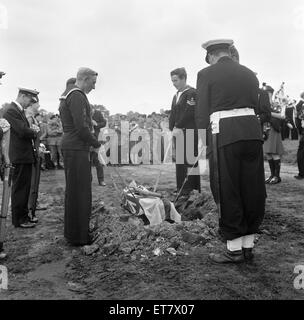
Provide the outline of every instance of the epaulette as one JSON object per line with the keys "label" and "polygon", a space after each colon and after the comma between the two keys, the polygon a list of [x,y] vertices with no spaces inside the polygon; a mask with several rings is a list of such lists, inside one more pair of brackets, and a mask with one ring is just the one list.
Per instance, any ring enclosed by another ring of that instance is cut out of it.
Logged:
{"label": "epaulette", "polygon": [[79,91],[83,93],[84,92],[80,89],[78,88],[74,88],[70,90],[67,94],[60,97],[60,100],[66,100],[69,95],[73,92],[75,91]]}

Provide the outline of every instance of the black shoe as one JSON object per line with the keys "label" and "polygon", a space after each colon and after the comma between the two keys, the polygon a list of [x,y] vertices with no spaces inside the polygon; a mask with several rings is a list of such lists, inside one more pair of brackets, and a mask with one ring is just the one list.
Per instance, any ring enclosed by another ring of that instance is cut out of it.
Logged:
{"label": "black shoe", "polygon": [[36,216],[32,216],[32,218],[31,216],[29,222],[32,223],[36,224],[37,222],[38,224],[38,218]]}
{"label": "black shoe", "polygon": [[269,184],[277,184],[281,182],[281,178],[276,176],[275,176],[270,180]]}
{"label": "black shoe", "polygon": [[99,186],[106,186],[106,183],[104,181],[100,181],[99,184]]}
{"label": "black shoe", "polygon": [[29,221],[26,222],[22,223],[17,227],[22,228],[28,229],[29,228],[33,228],[37,225]]}
{"label": "black shoe", "polygon": [[303,176],[299,175],[293,177],[298,180],[303,180],[304,178]]}
{"label": "black shoe", "polygon": [[245,261],[250,262],[253,260],[254,256],[253,251],[252,253],[253,249],[251,248],[242,248],[243,253]]}
{"label": "black shoe", "polygon": [[56,168],[60,170],[64,169],[65,168],[61,165],[57,165],[57,167]]}
{"label": "black shoe", "polygon": [[210,254],[209,257],[211,261],[218,264],[237,263],[243,263],[245,260],[242,250],[234,251],[232,251],[226,250],[226,252],[218,254]]}
{"label": "black shoe", "polygon": [[271,176],[265,180],[265,183],[268,184],[273,178],[273,176]]}

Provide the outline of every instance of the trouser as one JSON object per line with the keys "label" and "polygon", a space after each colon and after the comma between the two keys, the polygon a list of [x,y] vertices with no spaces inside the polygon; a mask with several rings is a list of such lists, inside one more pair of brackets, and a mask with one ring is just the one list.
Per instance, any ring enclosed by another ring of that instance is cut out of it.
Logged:
{"label": "trouser", "polygon": [[90,153],[91,161],[91,165],[96,167],[97,178],[99,183],[104,181],[104,173],[103,166],[100,162],[98,158],[98,154],[96,152],[92,152]]}
{"label": "trouser", "polygon": [[300,176],[304,177],[304,135],[302,135],[299,142],[299,145],[297,153],[297,161],[299,172],[299,176]]}
{"label": "trouser", "polygon": [[12,176],[11,202],[12,214],[12,224],[17,227],[21,224],[26,222],[29,220],[28,213],[29,213],[28,206],[28,202],[30,193],[32,172],[32,164],[14,164],[14,168]]}
{"label": "trouser", "polygon": [[[200,184],[200,174],[194,175],[188,175],[193,167],[197,169],[198,165],[197,161],[194,165],[193,163],[189,163],[187,157],[187,152],[189,157],[198,157],[198,131],[193,129],[183,129],[183,133],[184,137],[183,141],[184,143],[184,147],[185,148],[181,149],[178,143],[182,141],[178,137],[173,139],[173,145],[176,152],[176,179],[177,189],[178,193],[181,189],[181,194],[191,192],[192,190],[196,190],[201,191]],[[186,130],[193,131],[193,136],[186,134]],[[181,158],[183,163],[179,163]]]}
{"label": "trouser", "polygon": [[[186,194],[192,191],[193,190],[198,190],[200,193],[200,175],[190,175],[189,174],[188,179],[187,176],[191,169],[191,166],[189,166],[185,164],[176,164],[176,179],[177,189],[178,193],[183,187],[181,194],[185,193]],[[186,182],[185,181],[186,177],[187,179]]]}
{"label": "trouser", "polygon": [[257,233],[264,217],[266,195],[262,142],[253,140],[251,141],[241,141],[228,145],[222,147],[218,149],[219,176],[220,184],[219,194],[212,173],[214,171],[212,153],[210,156],[210,179],[211,189],[215,199],[217,200],[220,192],[221,216],[219,221],[220,233],[227,240],[232,240],[240,237]]}
{"label": "trouser", "polygon": [[91,170],[90,155],[89,151],[85,151],[63,150],[65,178],[66,180],[65,201],[64,224],[64,236],[69,242],[75,245],[84,245],[88,243],[90,239],[89,236],[89,223],[91,212],[92,201],[91,180]]}
{"label": "trouser", "polygon": [[40,168],[42,160],[42,159],[39,155],[38,161],[34,164],[32,166],[32,170],[31,185],[29,197],[28,208],[32,215],[33,215],[34,217],[37,204],[39,188],[40,178],[40,173],[41,169]]}
{"label": "trouser", "polygon": [[50,145],[49,147],[51,154],[51,159],[55,166],[63,163],[63,159],[61,147],[58,145]]}

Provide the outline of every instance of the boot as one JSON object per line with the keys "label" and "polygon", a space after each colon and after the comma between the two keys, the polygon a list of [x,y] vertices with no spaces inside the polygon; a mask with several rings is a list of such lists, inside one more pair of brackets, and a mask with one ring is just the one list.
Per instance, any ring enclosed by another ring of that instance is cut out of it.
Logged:
{"label": "boot", "polygon": [[212,262],[219,264],[236,263],[241,263],[245,261],[244,255],[242,250],[234,251],[232,251],[226,250],[226,252],[219,254],[210,254],[209,258],[210,258]]}
{"label": "boot", "polygon": [[265,180],[266,185],[267,184],[272,180],[275,175],[275,163],[273,159],[269,160],[268,160],[271,173],[270,177]]}
{"label": "boot", "polygon": [[274,160],[275,168],[274,176],[269,183],[270,184],[276,184],[281,182],[280,173],[281,164],[281,160],[280,159],[278,160]]}

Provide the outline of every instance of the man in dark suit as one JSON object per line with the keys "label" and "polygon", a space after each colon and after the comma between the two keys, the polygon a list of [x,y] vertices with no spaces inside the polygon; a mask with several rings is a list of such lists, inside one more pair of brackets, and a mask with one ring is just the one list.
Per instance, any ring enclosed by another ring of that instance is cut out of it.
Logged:
{"label": "man in dark suit", "polygon": [[[196,163],[189,163],[187,157],[187,150],[190,157],[192,156],[189,151],[191,148],[186,146],[194,143],[194,156],[197,157],[198,153],[198,135],[194,118],[196,101],[196,90],[188,85],[187,84],[187,74],[185,68],[179,68],[171,71],[171,80],[177,91],[173,98],[169,120],[169,130],[173,132],[176,152],[176,175],[177,193],[187,195],[194,189],[200,191],[200,175],[191,174],[190,170]],[[191,130],[193,134],[191,138]]]}
{"label": "man in dark suit", "polygon": [[66,182],[65,201],[64,232],[65,238],[73,245],[85,245],[91,243],[91,239],[89,231],[89,223],[90,219],[92,202],[91,179],[90,147],[99,148],[100,144],[92,132],[93,126],[91,116],[91,106],[86,95],[94,89],[98,74],[94,71],[88,68],[82,68],[78,71],[75,85],[68,86],[60,99],[60,104],[59,109],[63,128],[62,149],[64,161],[64,166]]}
{"label": "man in dark suit", "polygon": [[297,103],[296,108],[297,113],[296,122],[297,127],[300,136],[298,149],[297,154],[298,173],[299,174],[293,177],[299,180],[303,180],[304,178],[304,91],[300,96],[301,100]]}
{"label": "man in dark suit", "polygon": [[[227,249],[224,253],[209,255],[212,261],[218,263],[237,263],[253,259],[254,236],[258,231],[264,216],[266,192],[264,181],[264,169],[262,144],[263,140],[259,121],[255,113],[258,103],[259,83],[254,73],[244,66],[232,60],[229,49],[233,42],[232,40],[212,40],[202,45],[207,51],[206,62],[212,65],[198,72],[197,85],[197,95],[196,120],[198,129],[208,129],[208,147],[213,146],[217,148],[211,151],[209,158],[211,165],[210,175],[217,170],[219,179],[219,193],[220,215],[219,224],[221,236],[227,241]],[[217,154],[218,168],[213,167],[212,162]],[[215,181],[211,181],[211,189],[216,189],[214,185]]]}
{"label": "man in dark suit", "polygon": [[31,128],[25,114],[25,110],[32,104],[38,101],[38,97],[39,91],[22,88],[19,88],[19,92],[16,101],[12,102],[10,106],[6,111],[3,117],[11,124],[11,130],[9,156],[14,167],[12,179],[11,207],[12,209],[12,223],[15,227],[26,228],[31,228],[36,227],[34,223],[30,222],[28,204],[31,185],[32,166],[35,161],[35,157],[33,145],[33,141],[37,136],[39,128],[35,126]]}

